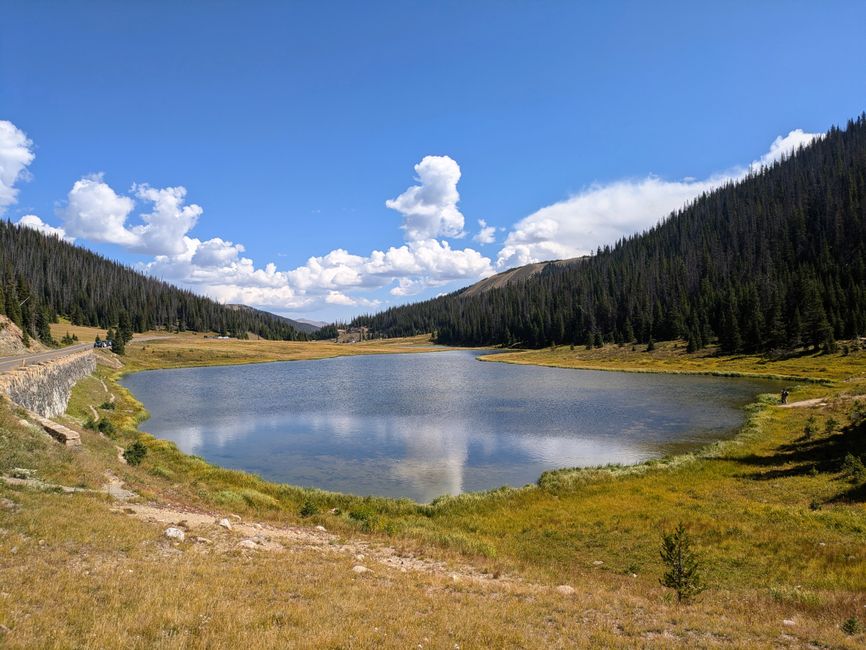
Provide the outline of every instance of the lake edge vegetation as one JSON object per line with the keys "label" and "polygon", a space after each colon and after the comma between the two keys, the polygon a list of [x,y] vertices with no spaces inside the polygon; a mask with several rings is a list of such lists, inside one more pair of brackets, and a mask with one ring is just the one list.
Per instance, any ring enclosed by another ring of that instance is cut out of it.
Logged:
{"label": "lake edge vegetation", "polygon": [[[100,409],[99,416],[111,423],[112,434],[84,433],[86,446],[142,444],[147,450],[139,465],[111,468],[145,499],[283,524],[321,525],[347,538],[363,537],[456,564],[467,562],[497,573],[552,586],[559,582],[641,596],[656,613],[671,608],[658,581],[662,574],[658,548],[660,533],[684,521],[705,566],[706,592],[673,620],[683,616],[746,646],[769,640],[765,627],[780,628],[782,618],[795,617],[803,627],[801,641],[821,640],[842,645],[859,640],[841,630],[844,622],[859,615],[864,605],[866,520],[861,485],[845,473],[840,436],[855,457],[866,452],[857,446],[853,414],[866,385],[851,369],[863,366],[863,353],[807,354],[769,363],[775,374],[805,377],[816,373],[823,383],[805,382],[792,384],[792,401],[822,396],[825,407],[779,409],[776,396],[766,396],[750,408],[747,424],[734,440],[711,446],[699,453],[675,456],[635,466],[617,466],[545,473],[536,485],[442,498],[427,506],[403,500],[354,497],[269,483],[251,475],[212,466],[138,430],[145,413],[131,395],[113,381],[123,372],[162,365],[154,359],[167,358],[176,366],[200,362],[198,355],[215,343],[180,338],[129,345],[123,370],[101,367],[93,380],[84,380],[75,391],[66,422],[74,426],[88,417],[90,407],[107,403],[101,378],[115,397],[115,409]],[[709,368],[725,360],[709,351],[700,357],[686,354],[682,343],[660,345],[656,352],[637,351],[629,362],[644,361],[662,371],[675,370],[676,358],[692,367],[702,357]],[[611,369],[623,364],[617,345],[591,351],[562,348],[551,352],[581,364],[581,356],[609,355]],[[48,479],[93,485],[95,479],[76,470],[74,457],[64,470],[44,470]],[[837,422],[829,430],[818,425],[807,443],[815,450],[803,457],[803,429],[809,416]],[[764,357],[741,355],[730,360],[742,370],[767,370]],[[750,621],[743,603],[777,618],[763,622]],[[237,349],[261,350],[279,343],[236,341]],[[333,346],[335,354],[366,353],[362,346]],[[616,638],[606,628],[593,637],[615,647]],[[732,607],[738,602],[726,625],[712,612]],[[326,344],[310,342],[308,354],[324,354]],[[561,638],[580,638],[569,625],[563,626]],[[621,639],[623,647],[651,629]],[[833,459],[823,458],[822,445],[831,445]],[[551,350],[518,353],[528,356],[550,354]],[[481,617],[486,603],[477,605],[476,616]],[[665,625],[684,633],[674,621]]]}

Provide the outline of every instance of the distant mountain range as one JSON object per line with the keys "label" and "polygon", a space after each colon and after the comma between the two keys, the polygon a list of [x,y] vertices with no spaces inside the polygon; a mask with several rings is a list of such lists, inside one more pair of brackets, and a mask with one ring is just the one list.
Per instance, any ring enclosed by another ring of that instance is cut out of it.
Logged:
{"label": "distant mountain range", "polygon": [[237,311],[244,311],[261,315],[263,317],[271,317],[282,321],[288,324],[296,330],[307,334],[311,334],[319,330],[325,323],[319,323],[302,319],[295,320],[276,314],[241,304],[225,304],[226,308]]}

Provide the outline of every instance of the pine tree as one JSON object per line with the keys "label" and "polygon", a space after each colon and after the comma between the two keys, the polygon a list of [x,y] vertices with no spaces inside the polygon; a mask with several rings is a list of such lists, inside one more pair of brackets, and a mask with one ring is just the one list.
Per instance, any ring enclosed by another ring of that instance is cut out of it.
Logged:
{"label": "pine tree", "polygon": [[687,531],[681,522],[673,533],[663,535],[662,544],[660,554],[666,570],[660,582],[664,586],[675,590],[678,603],[687,602],[706,589],[702,578],[698,559],[691,548],[691,541]]}

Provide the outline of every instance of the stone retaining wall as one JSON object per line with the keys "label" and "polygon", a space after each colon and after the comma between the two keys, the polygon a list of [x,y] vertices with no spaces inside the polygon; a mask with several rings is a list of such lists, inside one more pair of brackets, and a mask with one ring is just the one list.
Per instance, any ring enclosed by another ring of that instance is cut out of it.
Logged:
{"label": "stone retaining wall", "polygon": [[75,383],[93,372],[96,366],[96,360],[91,350],[86,350],[79,353],[72,354],[61,358],[15,369],[0,375],[0,392],[9,396],[12,401],[44,417],[50,418],[65,413],[71,390]]}

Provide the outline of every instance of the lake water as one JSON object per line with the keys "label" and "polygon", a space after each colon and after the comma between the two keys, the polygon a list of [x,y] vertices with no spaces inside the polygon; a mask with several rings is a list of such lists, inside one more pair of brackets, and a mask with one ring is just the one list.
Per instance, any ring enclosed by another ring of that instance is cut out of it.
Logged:
{"label": "lake water", "polygon": [[253,472],[273,481],[351,493],[406,497],[426,503],[437,496],[533,482],[547,469],[615,463],[632,463],[699,446],[730,435],[744,422],[743,407],[759,393],[778,390],[775,383],[757,380],[572,370],[476,361],[479,352],[462,350],[420,354],[355,356],[322,360],[150,371],[130,375],[122,380],[152,414],[143,429],[215,464]]}

